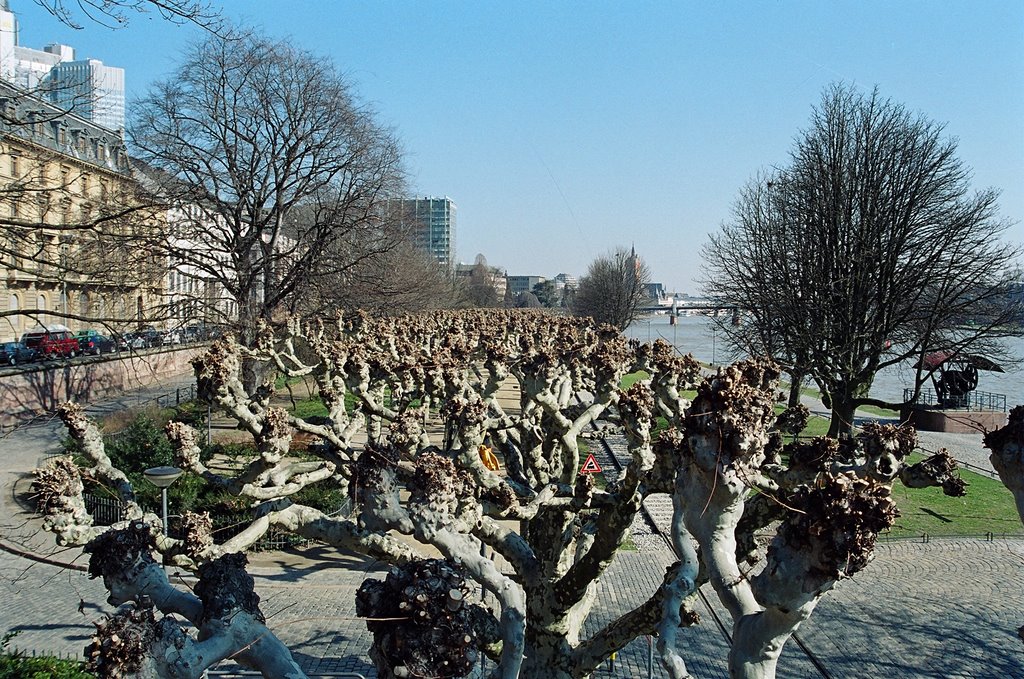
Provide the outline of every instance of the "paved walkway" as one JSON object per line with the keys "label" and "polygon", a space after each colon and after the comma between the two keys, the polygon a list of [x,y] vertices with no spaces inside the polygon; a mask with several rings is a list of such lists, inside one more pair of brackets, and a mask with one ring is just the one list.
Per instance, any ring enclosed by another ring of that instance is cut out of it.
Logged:
{"label": "paved walkway", "polygon": [[[1015,631],[1024,621],[1024,541],[933,540],[929,543],[905,541],[879,544],[876,561],[854,579],[839,583],[798,634],[806,650],[792,640],[784,649],[780,678],[929,677],[1024,677],[1024,648]],[[293,650],[302,665],[311,675],[352,671],[375,677],[366,655],[370,635],[354,611],[354,593],[365,577],[381,576],[381,566],[354,555],[318,548],[305,552],[279,552],[256,555],[252,571],[269,625]],[[109,611],[102,585],[77,570],[31,561],[0,550],[0,631],[20,631],[12,643],[19,648],[80,656],[96,621]],[[78,551],[55,552],[50,537],[37,534],[31,515],[18,502],[13,485],[27,483],[28,471],[61,437],[59,424],[23,429],[0,440],[0,452],[4,457],[1,532],[6,543],[16,543],[66,563],[84,564]],[[598,604],[586,630],[591,633],[655,590],[672,556],[662,540],[648,529],[646,538],[636,537],[638,551],[622,551],[599,585]],[[726,636],[715,620],[727,618],[713,606],[702,611],[702,624],[685,631],[692,643],[686,655],[691,674],[702,679],[725,676]],[[614,670],[605,668],[595,676],[647,677],[647,639],[639,639],[619,654]],[[148,398],[142,394],[101,406],[107,410]],[[812,658],[825,668],[825,676],[815,667]],[[176,385],[149,391],[149,397]],[[657,666],[652,676],[664,677]]]}

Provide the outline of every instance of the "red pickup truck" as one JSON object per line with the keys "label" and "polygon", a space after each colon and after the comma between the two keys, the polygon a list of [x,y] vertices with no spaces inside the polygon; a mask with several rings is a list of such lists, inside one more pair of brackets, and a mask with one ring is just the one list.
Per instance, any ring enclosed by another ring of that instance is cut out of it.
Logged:
{"label": "red pickup truck", "polygon": [[79,353],[79,344],[77,338],[68,330],[49,330],[45,331],[35,331],[23,334],[21,340],[25,345],[36,350],[41,357],[48,358],[64,357],[73,358]]}

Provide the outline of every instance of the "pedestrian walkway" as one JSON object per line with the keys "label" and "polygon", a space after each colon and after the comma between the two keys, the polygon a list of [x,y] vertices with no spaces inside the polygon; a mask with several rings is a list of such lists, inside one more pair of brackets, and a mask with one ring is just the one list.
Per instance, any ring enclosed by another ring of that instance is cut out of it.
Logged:
{"label": "pedestrian walkway", "polygon": [[[1016,631],[1024,622],[1024,539],[998,540],[950,539],[930,542],[884,539],[876,548],[874,563],[851,579],[843,580],[824,597],[811,617],[785,647],[780,666],[779,677],[1024,677],[1024,646]],[[673,512],[670,498],[663,494],[647,497],[633,527],[634,542],[642,553],[666,548]],[[624,435],[606,435],[604,446],[595,446],[595,457],[613,477],[630,460]],[[706,585],[701,598],[719,624],[720,644],[727,648],[730,617]],[[701,659],[712,673],[690,672],[699,677],[726,676],[725,666],[715,666],[702,643]]]}
{"label": "pedestrian walkway", "polygon": [[[9,431],[0,438],[0,453],[4,462],[0,475],[0,537],[27,550],[46,554],[53,550],[53,536],[39,533],[38,523],[33,523],[34,509],[25,505],[25,493],[33,478],[31,473],[46,456],[60,450],[62,441],[67,435],[64,425],[55,414],[48,418],[36,418],[33,422]],[[196,381],[192,374],[183,374],[118,397],[84,405],[89,416],[98,419],[115,412],[158,404],[173,405],[183,392],[189,393]]]}

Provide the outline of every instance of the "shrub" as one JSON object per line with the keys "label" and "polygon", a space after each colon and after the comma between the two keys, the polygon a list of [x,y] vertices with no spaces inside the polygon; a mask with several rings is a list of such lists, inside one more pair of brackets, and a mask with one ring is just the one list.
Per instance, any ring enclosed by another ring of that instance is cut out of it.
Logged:
{"label": "shrub", "polygon": [[9,648],[10,641],[20,632],[12,631],[4,634],[0,647],[0,679],[92,679],[93,675],[83,670],[84,664],[79,661],[58,658],[50,656],[27,656],[23,652]]}

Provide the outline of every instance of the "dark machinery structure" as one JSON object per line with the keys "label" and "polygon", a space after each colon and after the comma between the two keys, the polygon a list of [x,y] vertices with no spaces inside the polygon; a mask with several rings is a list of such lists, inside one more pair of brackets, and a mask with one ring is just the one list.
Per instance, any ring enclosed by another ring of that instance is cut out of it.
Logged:
{"label": "dark machinery structure", "polygon": [[979,370],[1003,372],[1003,368],[991,360],[982,356],[967,354],[959,354],[949,351],[934,351],[925,355],[915,368],[932,371],[931,379],[935,390],[937,404],[944,408],[971,408],[974,402],[973,393],[978,388]]}

